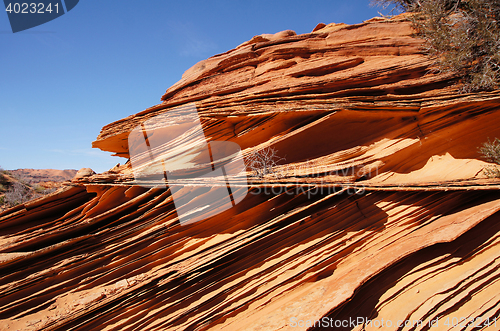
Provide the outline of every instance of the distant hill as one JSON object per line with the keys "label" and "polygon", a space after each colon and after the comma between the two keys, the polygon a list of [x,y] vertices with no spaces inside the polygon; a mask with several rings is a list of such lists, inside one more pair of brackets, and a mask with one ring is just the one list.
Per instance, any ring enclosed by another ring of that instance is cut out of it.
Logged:
{"label": "distant hill", "polygon": [[30,169],[0,170],[0,212],[8,208],[53,192],[63,186],[63,182],[70,181],[76,174],[78,170],[68,169],[64,170],[48,169]]}
{"label": "distant hill", "polygon": [[8,171],[13,175],[24,180],[25,181],[30,183],[37,184],[43,182],[61,182],[70,180],[74,177],[78,170],[70,169],[63,170],[49,169],[18,169]]}

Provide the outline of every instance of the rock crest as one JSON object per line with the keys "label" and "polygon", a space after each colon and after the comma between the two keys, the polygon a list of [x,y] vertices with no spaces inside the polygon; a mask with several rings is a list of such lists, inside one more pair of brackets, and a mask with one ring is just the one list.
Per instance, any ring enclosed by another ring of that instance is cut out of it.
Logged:
{"label": "rock crest", "polygon": [[[320,24],[309,34],[282,33],[257,36],[234,49],[204,60],[187,70],[180,81],[168,89],[158,105],[105,126],[92,146],[129,158],[127,134],[142,123],[179,106],[195,103],[207,139],[237,142],[244,158],[271,146],[284,158],[269,177],[257,178],[248,173],[250,192],[241,203],[205,220],[185,226],[179,224],[170,192],[159,186],[148,188],[130,185],[134,179],[129,162],[100,175],[83,169],[73,185],[54,195],[0,213],[1,326],[34,330],[82,328],[116,329],[293,330],[300,326],[313,328],[315,320],[342,321],[361,317],[366,330],[383,321],[416,323],[418,331],[437,319],[442,323],[473,317],[475,322],[496,319],[500,278],[498,248],[500,241],[500,180],[486,178],[481,170],[489,164],[480,159],[476,148],[489,137],[500,137],[500,92],[457,94],[455,75],[432,73],[432,60],[425,56],[405,14],[392,19],[376,18],[357,25]],[[209,200],[212,192],[199,189],[196,199]]]}

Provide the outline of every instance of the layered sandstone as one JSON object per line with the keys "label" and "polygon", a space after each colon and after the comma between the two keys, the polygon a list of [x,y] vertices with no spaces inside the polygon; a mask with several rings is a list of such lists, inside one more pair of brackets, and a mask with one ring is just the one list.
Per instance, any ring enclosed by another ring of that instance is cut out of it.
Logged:
{"label": "layered sandstone", "polygon": [[[477,147],[489,138],[500,137],[500,92],[457,94],[454,75],[433,72],[432,61],[421,52],[422,41],[414,37],[410,22],[401,16],[391,19],[374,19],[357,25],[333,24],[317,26],[311,34],[297,35],[292,31],[258,36],[232,50],[200,62],[185,72],[181,80],[165,92],[159,105],[105,126],[92,146],[129,158],[128,134],[148,120],[187,104],[196,105],[205,136],[211,141],[230,141],[240,145],[243,158],[268,147],[276,148],[282,158],[274,176],[259,179],[248,172],[249,193],[239,204],[204,220],[187,225],[180,225],[169,188],[160,185],[150,188],[135,185],[130,162],[105,173],[76,177],[72,185],[46,198],[34,201],[0,214],[0,324],[4,329],[55,330],[169,330],[289,330],[312,328],[309,321],[343,321],[358,317],[385,322],[384,330],[427,330],[430,321],[439,321],[439,330],[449,329],[463,317],[475,323],[490,321],[489,329],[497,330],[500,270],[497,247],[500,239],[500,181],[483,175],[487,165],[477,152]],[[225,207],[213,200],[212,191],[194,187],[196,198],[207,202],[207,209]],[[376,330],[375,322],[344,329]],[[421,322],[398,328],[398,321]]]}

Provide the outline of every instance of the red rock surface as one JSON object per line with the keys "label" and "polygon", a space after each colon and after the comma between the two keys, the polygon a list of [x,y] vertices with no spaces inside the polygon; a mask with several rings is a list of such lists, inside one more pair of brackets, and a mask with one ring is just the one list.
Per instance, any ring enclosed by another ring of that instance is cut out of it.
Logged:
{"label": "red rock surface", "polygon": [[[386,330],[428,330],[429,322],[438,320],[440,330],[449,330],[464,317],[491,321],[488,329],[499,330],[499,298],[500,180],[486,178],[482,171],[489,164],[481,160],[476,148],[489,137],[500,137],[500,92],[457,94],[453,75],[432,73],[430,60],[420,52],[422,41],[413,37],[410,23],[402,15],[391,20],[375,19],[356,25],[331,24],[317,27],[313,33],[299,36],[290,31],[258,36],[232,50],[200,62],[186,72],[178,83],[168,89],[159,105],[105,126],[93,146],[129,158],[127,134],[146,120],[185,104],[195,103],[207,138],[238,142],[245,158],[255,151],[273,146],[283,158],[275,176],[258,180],[247,173],[252,192],[238,205],[210,218],[185,226],[179,225],[169,189],[133,187],[130,163],[118,166],[105,173],[74,179],[72,187],[0,214],[0,324],[4,329],[53,330],[292,330],[308,328],[307,321],[369,318],[374,322],[344,329],[371,330],[384,319]],[[198,197],[210,201],[211,192],[198,188]],[[400,321],[420,322],[412,327],[394,327]]]}

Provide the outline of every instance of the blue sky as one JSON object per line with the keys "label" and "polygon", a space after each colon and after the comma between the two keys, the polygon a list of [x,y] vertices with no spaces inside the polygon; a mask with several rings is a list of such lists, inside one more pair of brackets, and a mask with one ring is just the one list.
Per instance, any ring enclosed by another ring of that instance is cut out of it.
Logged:
{"label": "blue sky", "polygon": [[102,172],[125,160],[90,147],[104,125],[138,112],[158,103],[165,90],[181,78],[182,73],[200,60],[233,48],[256,35],[291,29],[299,34],[311,32],[318,23],[358,23],[375,16],[380,8],[369,7],[369,0],[288,1],[188,1],[145,0],[141,1],[81,0],[75,8],[59,18],[34,28],[13,34],[8,21],[7,13],[0,13],[0,166],[6,169],[30,168],[79,169],[86,166]]}

